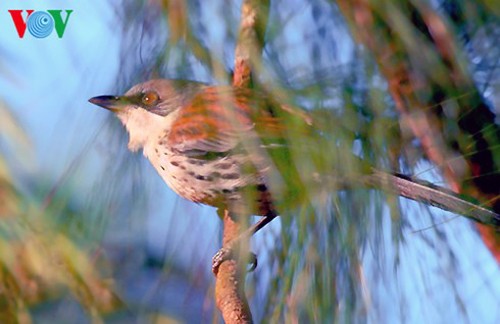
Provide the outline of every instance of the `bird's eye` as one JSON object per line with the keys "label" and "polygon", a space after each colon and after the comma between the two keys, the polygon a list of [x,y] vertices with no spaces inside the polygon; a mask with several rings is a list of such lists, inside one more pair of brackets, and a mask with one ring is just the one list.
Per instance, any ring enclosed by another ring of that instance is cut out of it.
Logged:
{"label": "bird's eye", "polygon": [[147,106],[151,106],[155,104],[158,100],[159,98],[156,92],[147,92],[145,93],[144,93],[141,100],[143,104]]}

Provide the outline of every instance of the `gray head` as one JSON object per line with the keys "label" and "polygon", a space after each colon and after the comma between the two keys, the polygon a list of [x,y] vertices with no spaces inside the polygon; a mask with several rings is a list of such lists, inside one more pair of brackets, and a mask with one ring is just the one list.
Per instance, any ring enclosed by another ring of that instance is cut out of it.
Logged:
{"label": "gray head", "polygon": [[89,99],[90,102],[114,112],[118,114],[129,113],[129,109],[136,109],[140,108],[157,115],[161,116],[165,116],[183,106],[197,92],[204,86],[204,84],[191,81],[161,79],[153,79],[134,86],[122,96],[100,96]]}
{"label": "gray head", "polygon": [[129,149],[134,151],[145,146],[152,137],[158,132],[167,130],[175,116],[177,111],[187,103],[198,92],[206,85],[197,82],[176,80],[159,79],[155,79],[134,86],[122,96],[100,96],[89,99],[90,102],[114,112],[124,125],[130,134]]}

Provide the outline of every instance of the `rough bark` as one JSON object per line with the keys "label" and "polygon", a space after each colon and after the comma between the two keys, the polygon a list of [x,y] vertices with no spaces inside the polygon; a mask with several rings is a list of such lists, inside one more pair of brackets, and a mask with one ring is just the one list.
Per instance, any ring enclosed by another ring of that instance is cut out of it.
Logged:
{"label": "rough bark", "polygon": [[[215,292],[216,304],[222,314],[223,318],[226,323],[252,323],[252,315],[246,298],[244,289],[245,281],[245,270],[240,263],[235,260],[227,260],[220,265],[216,281]],[[223,220],[224,225],[223,246],[227,247],[229,243],[239,236],[241,232],[241,224],[230,215],[229,211],[225,210]]]}

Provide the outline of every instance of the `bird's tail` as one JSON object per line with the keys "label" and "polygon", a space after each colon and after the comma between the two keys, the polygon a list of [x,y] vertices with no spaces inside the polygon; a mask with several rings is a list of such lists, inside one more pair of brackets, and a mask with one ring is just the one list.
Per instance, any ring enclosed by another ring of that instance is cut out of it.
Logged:
{"label": "bird's tail", "polygon": [[426,181],[414,179],[408,176],[400,174],[392,174],[377,170],[374,170],[371,174],[362,176],[359,180],[366,186],[402,196],[403,197],[437,207],[441,209],[465,216],[478,222],[500,228],[500,214],[481,206],[469,197],[457,194],[445,188],[438,186]]}

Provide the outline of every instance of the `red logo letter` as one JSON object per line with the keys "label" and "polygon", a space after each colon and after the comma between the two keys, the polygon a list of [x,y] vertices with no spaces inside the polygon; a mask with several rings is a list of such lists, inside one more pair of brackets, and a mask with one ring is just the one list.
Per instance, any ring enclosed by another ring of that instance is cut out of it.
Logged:
{"label": "red logo letter", "polygon": [[26,10],[27,13],[26,20],[23,19],[22,14],[23,10],[8,10],[11,15],[18,34],[20,38],[23,38],[26,30],[26,21],[30,14],[34,12],[34,10]]}

